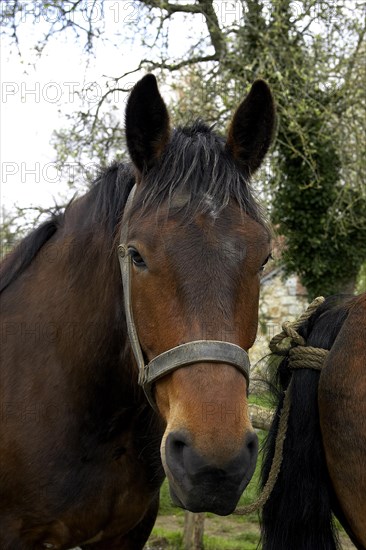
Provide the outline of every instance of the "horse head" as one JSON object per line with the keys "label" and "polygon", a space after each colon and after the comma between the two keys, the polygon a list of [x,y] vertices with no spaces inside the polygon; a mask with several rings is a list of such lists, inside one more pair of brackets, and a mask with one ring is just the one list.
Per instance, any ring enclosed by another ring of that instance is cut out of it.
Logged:
{"label": "horse head", "polygon": [[136,186],[126,208],[121,227],[121,264],[126,273],[123,281],[130,336],[141,371],[140,381],[147,383],[148,398],[165,422],[166,427],[161,446],[161,456],[174,503],[195,512],[209,511],[224,515],[232,512],[255,470],[258,443],[249,417],[247,397],[248,387],[247,351],[254,342],[257,328],[260,274],[270,254],[270,234],[250,189],[250,177],[260,165],[270,145],[274,128],[275,114],[271,92],[264,81],[256,81],[234,115],[225,140],[200,121],[192,126],[171,130],[168,112],[153,75],[146,75],[132,90],[126,109],[126,135],[128,148],[136,176]]}

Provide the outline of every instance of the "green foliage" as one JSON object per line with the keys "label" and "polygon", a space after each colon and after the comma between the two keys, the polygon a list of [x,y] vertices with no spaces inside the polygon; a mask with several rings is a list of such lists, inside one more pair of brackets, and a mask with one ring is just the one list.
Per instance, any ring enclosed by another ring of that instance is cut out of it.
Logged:
{"label": "green foliage", "polygon": [[[320,75],[315,54],[319,55],[320,39],[315,40],[312,49],[298,28],[294,25],[289,2],[285,0],[272,1],[272,12],[267,24],[263,13],[255,6],[251,17],[249,4],[248,21],[257,19],[256,30],[262,29],[258,36],[251,26],[243,28],[242,37],[243,45],[257,59],[263,60],[254,69],[261,72],[271,84],[278,104],[279,126],[270,182],[272,200],[270,205],[272,220],[280,234],[286,237],[282,258],[287,274],[297,273],[303,285],[307,288],[310,298],[322,294],[331,294],[344,291],[353,291],[358,271],[366,256],[366,209],[365,190],[358,178],[345,180],[344,159],[340,136],[337,130],[340,116],[339,105],[347,92],[346,83],[339,74],[340,82],[324,88],[325,74]],[[271,49],[265,48],[265,35],[271,39]]]}
{"label": "green foliage", "polygon": [[364,262],[360,270],[358,275],[358,279],[356,285],[356,292],[359,293],[366,292],[366,262]]}
{"label": "green foliage", "polygon": [[[293,151],[281,143],[278,148],[279,154],[277,167],[278,173],[274,186],[273,221],[288,241],[282,257],[285,264],[287,273],[297,272],[311,299],[317,295],[339,293],[349,288],[350,284],[354,285],[359,269],[366,255],[366,226],[363,222],[366,218],[366,205],[352,188],[341,194],[344,184],[341,180],[340,169],[340,161],[335,141],[329,125],[309,109],[309,114],[299,122],[307,129],[307,140],[311,142],[312,149],[311,164],[298,135],[290,135],[291,142],[294,146]],[[351,204],[360,224],[348,225],[346,232],[340,229],[339,217]],[[337,203],[337,212],[334,212],[334,206],[339,196],[343,199]]]}
{"label": "green foliage", "polygon": [[82,192],[95,178],[98,171],[114,160],[121,161],[125,159],[125,136],[119,120],[115,115],[116,106],[106,103],[110,110],[102,113],[96,108],[86,111],[81,111],[68,117],[69,123],[68,128],[55,131],[52,137],[52,141],[56,155],[56,162],[60,172],[68,175],[68,186],[74,190],[80,189]]}

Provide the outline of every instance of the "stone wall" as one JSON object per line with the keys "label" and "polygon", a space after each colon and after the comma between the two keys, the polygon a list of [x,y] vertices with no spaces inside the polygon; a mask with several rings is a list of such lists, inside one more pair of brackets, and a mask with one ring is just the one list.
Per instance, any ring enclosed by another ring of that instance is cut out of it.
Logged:
{"label": "stone wall", "polygon": [[269,353],[268,342],[276,334],[281,331],[281,326],[284,321],[296,319],[306,308],[308,304],[306,291],[299,282],[297,276],[293,276],[283,279],[283,268],[277,267],[262,278],[260,299],[259,306],[259,324],[256,342],[249,353],[253,370],[257,369],[261,370],[261,362],[256,366],[257,362]]}

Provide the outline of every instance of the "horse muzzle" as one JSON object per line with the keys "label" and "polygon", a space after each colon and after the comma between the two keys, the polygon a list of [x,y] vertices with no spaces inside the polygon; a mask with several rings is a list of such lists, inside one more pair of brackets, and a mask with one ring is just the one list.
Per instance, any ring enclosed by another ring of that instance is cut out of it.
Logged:
{"label": "horse muzzle", "polygon": [[254,472],[256,464],[258,451],[258,440],[255,433],[251,432],[246,435],[242,448],[238,455],[225,464],[218,466],[211,464],[209,460],[197,452],[187,435],[183,432],[172,432],[166,437],[164,464],[170,487],[170,492],[173,502],[178,506],[196,513],[205,511],[224,516],[232,513],[236,506],[242,493],[248,484]]}

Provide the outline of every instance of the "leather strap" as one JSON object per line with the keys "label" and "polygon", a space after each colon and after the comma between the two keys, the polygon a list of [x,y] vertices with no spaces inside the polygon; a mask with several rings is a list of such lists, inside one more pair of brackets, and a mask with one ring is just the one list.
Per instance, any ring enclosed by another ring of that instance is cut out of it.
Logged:
{"label": "leather strap", "polygon": [[153,385],[155,381],[179,368],[193,364],[205,362],[214,363],[223,363],[231,365],[238,369],[245,377],[249,386],[249,374],[250,364],[247,352],[239,346],[228,342],[212,340],[201,340],[189,342],[175,347],[160,354],[146,365],[144,359],[133,317],[131,290],[131,257],[128,251],[128,220],[136,189],[136,184],[132,189],[127,201],[122,220],[120,238],[120,243],[118,247],[118,253],[123,286],[126,321],[128,334],[131,345],[139,370],[138,382],[142,387],[151,406],[156,410],[156,405],[153,394]]}
{"label": "leather strap", "polygon": [[127,241],[128,233],[128,219],[137,187],[135,184],[130,193],[126,204],[122,220],[120,239],[120,243],[118,247],[118,253],[122,279],[124,296],[125,312],[127,326],[127,330],[133,353],[137,363],[139,371],[139,384],[142,385],[141,378],[142,380],[145,364],[133,316],[131,294],[131,257],[128,251]]}
{"label": "leather strap", "polygon": [[153,359],[144,367],[142,379],[142,385],[146,395],[150,403],[155,403],[153,395],[153,385],[155,381],[179,368],[197,363],[224,363],[233,366],[241,372],[245,377],[249,387],[249,378],[250,362],[247,352],[239,346],[228,342],[212,340],[196,340],[180,345],[162,353]]}

